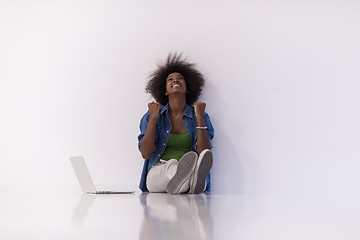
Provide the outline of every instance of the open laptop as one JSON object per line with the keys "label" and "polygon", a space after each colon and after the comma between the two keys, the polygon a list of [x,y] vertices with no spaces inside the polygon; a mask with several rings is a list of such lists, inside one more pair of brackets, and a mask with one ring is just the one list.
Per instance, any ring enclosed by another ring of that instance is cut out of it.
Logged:
{"label": "open laptop", "polygon": [[96,190],[95,186],[93,182],[87,167],[84,160],[82,156],[77,156],[73,157],[69,157],[76,175],[82,190],[84,193],[93,194],[131,194],[135,192],[136,191],[110,191],[109,190],[103,191],[105,190],[100,191]]}

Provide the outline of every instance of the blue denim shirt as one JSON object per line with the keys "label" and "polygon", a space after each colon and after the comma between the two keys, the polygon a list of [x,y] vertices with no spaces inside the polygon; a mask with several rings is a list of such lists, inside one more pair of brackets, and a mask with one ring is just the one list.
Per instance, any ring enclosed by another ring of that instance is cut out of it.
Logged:
{"label": "blue denim shirt", "polygon": [[[145,158],[139,187],[143,191],[148,191],[146,184],[146,180],[148,172],[155,164],[160,158],[164,152],[166,148],[169,136],[171,132],[172,127],[171,122],[168,111],[168,104],[161,107],[158,118],[157,119],[155,135],[155,147],[153,152],[151,158],[147,160]],[[197,152],[197,120],[193,106],[186,105],[186,107],[182,118],[185,126],[191,138],[192,143],[191,150]],[[140,122],[140,134],[138,137],[138,146],[140,150],[140,144],[146,132],[150,116],[149,110],[147,113],[145,113]],[[205,111],[204,117],[205,123],[207,127],[206,131],[210,142],[211,148],[213,147],[211,141],[214,136],[214,129],[211,123],[209,115]],[[205,191],[211,191],[210,171],[206,178],[206,187]]]}

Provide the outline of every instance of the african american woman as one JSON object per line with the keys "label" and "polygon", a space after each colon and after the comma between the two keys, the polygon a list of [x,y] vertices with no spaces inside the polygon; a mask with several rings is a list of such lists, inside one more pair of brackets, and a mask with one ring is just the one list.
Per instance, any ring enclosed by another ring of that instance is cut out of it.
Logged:
{"label": "african american woman", "polygon": [[190,63],[179,54],[170,54],[164,64],[159,64],[149,77],[146,87],[146,92],[150,93],[156,101],[148,104],[148,110],[140,121],[140,134],[138,138],[138,146],[144,160],[144,164],[139,187],[142,191],[157,192],[166,192],[171,194],[186,193],[196,194],[211,191],[210,170],[213,164],[212,147],[211,141],[214,136],[214,129],[211,123],[209,116],[205,111],[206,104],[198,100],[205,82],[203,75],[197,70],[195,64]]}

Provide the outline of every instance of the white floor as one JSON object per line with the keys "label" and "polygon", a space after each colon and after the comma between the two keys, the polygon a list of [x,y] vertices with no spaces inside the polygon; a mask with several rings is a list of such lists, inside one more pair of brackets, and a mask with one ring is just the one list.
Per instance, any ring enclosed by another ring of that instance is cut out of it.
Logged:
{"label": "white floor", "polygon": [[336,197],[321,197],[309,196],[305,197],[267,196],[224,195],[210,194],[191,195],[143,194],[138,192],[131,195],[82,195],[70,197],[60,197],[53,195],[46,197],[9,197],[0,199],[0,222],[1,226],[0,239],[120,239],[239,239],[243,240],[264,239],[288,240],[299,239],[322,239],[327,240],[336,239],[343,240],[360,239],[360,207],[358,201]]}

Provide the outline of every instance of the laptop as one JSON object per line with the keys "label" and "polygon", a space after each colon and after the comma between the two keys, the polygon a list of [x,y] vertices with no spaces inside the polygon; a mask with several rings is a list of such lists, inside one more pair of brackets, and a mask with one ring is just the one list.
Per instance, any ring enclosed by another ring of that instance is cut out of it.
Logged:
{"label": "laptop", "polygon": [[93,194],[132,194],[136,192],[134,191],[116,191],[104,190],[100,191],[96,190],[95,186],[93,182],[87,167],[84,160],[82,156],[76,156],[72,157],[69,157],[76,175],[82,190],[84,193]]}

